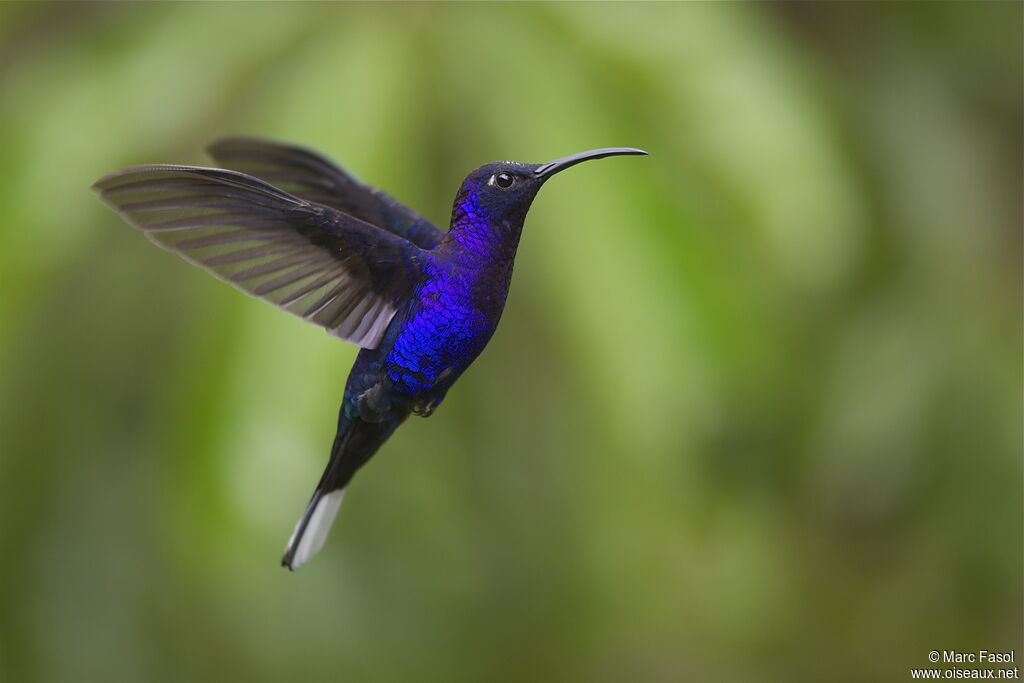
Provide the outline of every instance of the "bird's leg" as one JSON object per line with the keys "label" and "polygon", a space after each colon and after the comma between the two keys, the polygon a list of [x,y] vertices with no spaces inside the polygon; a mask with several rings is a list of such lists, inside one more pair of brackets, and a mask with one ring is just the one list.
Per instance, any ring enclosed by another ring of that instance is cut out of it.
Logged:
{"label": "bird's leg", "polygon": [[439,397],[432,397],[413,404],[412,409],[412,413],[420,417],[429,417],[440,403],[442,399]]}
{"label": "bird's leg", "polygon": [[453,372],[453,368],[449,367],[440,373],[435,383],[433,391],[412,404],[412,413],[421,417],[429,417],[442,402],[453,379],[448,381]]}
{"label": "bird's leg", "polygon": [[383,421],[390,415],[392,406],[390,401],[382,384],[378,382],[369,389],[361,394],[358,399],[358,407],[361,419],[366,422],[374,423]]}

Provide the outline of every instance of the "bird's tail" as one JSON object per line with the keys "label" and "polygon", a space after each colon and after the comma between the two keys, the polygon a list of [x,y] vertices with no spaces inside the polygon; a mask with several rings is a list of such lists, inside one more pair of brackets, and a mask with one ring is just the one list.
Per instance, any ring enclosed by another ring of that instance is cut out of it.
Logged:
{"label": "bird's tail", "polygon": [[357,417],[350,420],[343,418],[334,442],[329,462],[304,512],[300,518],[288,542],[282,560],[282,565],[293,571],[306,562],[322,548],[342,500],[345,488],[358,468],[368,460],[391,434],[404,418],[375,422],[367,422]]}

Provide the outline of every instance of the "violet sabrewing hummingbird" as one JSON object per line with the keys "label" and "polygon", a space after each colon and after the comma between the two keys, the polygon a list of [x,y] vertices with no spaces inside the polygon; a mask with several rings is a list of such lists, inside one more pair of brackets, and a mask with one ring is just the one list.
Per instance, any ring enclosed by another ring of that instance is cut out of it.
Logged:
{"label": "violet sabrewing hummingbird", "polygon": [[233,137],[213,142],[207,150],[221,168],[168,165],[139,165],[105,176],[93,185],[103,201],[153,241],[244,291],[327,329],[332,335],[362,347],[348,376],[329,462],[285,549],[282,564],[293,571],[321,549],[351,477],[410,414],[430,416],[453,384],[485,347],[497,326],[505,304],[517,247],[527,212],[540,187],[555,174],[581,162],[616,155],[647,154],[634,148],[600,148],[541,164],[499,162],[482,165],[467,176],[456,194],[449,231],[445,232],[387,194],[365,184],[319,154],[304,148],[261,139]]}

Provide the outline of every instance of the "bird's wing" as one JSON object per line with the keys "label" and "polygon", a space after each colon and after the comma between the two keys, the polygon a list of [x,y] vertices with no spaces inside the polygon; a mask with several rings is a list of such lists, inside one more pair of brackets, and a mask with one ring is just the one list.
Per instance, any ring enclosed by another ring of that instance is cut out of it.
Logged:
{"label": "bird's wing", "polygon": [[234,171],[184,166],[152,165],[129,168],[102,178],[93,185],[104,202],[157,243],[246,292],[327,329],[332,335],[367,348],[375,348],[395,313],[410,294],[426,252],[398,236],[339,211],[301,199],[250,176]]}
{"label": "bird's wing", "polygon": [[230,137],[215,141],[207,147],[207,151],[219,165],[252,175],[302,198],[331,207],[400,236],[424,249],[430,250],[437,246],[444,236],[445,232],[384,192],[363,183],[320,154],[306,148],[264,139],[245,137]]}

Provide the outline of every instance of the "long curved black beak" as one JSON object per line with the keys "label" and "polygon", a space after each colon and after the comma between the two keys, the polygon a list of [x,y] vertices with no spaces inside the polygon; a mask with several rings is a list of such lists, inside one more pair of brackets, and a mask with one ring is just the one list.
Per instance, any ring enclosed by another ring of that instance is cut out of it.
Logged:
{"label": "long curved black beak", "polygon": [[555,174],[568,168],[585,161],[619,155],[647,155],[647,152],[636,148],[612,147],[590,150],[565,157],[540,165],[534,172],[534,177],[541,179],[546,179]]}

